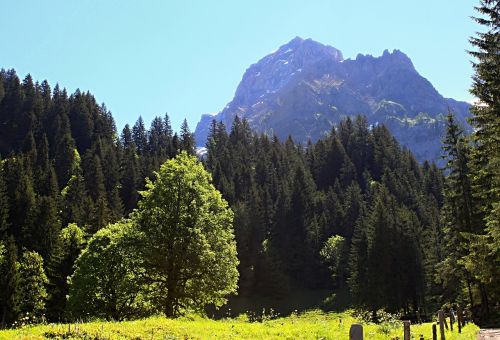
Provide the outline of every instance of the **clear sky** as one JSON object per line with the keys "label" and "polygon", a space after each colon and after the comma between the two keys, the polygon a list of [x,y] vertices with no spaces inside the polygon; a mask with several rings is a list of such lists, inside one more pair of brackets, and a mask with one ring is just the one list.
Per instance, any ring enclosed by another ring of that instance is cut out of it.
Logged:
{"label": "clear sky", "polygon": [[210,1],[176,0],[82,0],[78,1],[0,0],[0,68],[15,68],[22,79],[29,72],[35,80],[47,79],[53,87],[57,82],[71,93],[77,88],[90,91],[111,110],[120,130],[127,123],[133,124],[140,114],[149,123],[154,116],[169,113],[174,129],[178,130],[182,119],[186,117],[193,131],[202,113],[218,112],[231,100],[244,72],[250,65],[296,36],[312,39],[341,49],[345,58],[353,58],[359,53],[380,56],[384,49],[400,49],[411,58],[417,70],[432,83],[442,95],[460,100],[473,100],[468,91],[471,82],[472,68],[466,50],[471,48],[467,40],[479,27],[470,19],[479,1],[465,0],[341,0],[214,0]]}

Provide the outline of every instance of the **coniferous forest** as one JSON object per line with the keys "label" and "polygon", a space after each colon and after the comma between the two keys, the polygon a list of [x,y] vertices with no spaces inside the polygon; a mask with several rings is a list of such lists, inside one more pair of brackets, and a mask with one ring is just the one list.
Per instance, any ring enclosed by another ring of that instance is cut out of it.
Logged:
{"label": "coniferous forest", "polygon": [[[207,152],[199,159],[204,169],[197,168],[194,137],[185,120],[178,133],[173,131],[168,115],[153,119],[148,129],[142,118],[118,131],[110,111],[87,91],[68,94],[64,88],[33,80],[29,74],[21,80],[14,70],[0,71],[0,324],[6,328],[27,315],[51,321],[78,319],[94,316],[117,319],[128,319],[161,312],[171,317],[199,307],[197,300],[220,306],[224,296],[198,296],[190,300],[181,300],[186,291],[178,292],[178,302],[167,301],[147,287],[173,288],[161,280],[161,272],[120,272],[121,260],[132,268],[147,268],[141,258],[130,257],[128,238],[120,236],[131,225],[137,224],[141,233],[155,235],[152,228],[156,199],[168,206],[168,201],[156,198],[155,183],[168,180],[167,170],[178,171],[179,177],[171,177],[190,184],[186,171],[205,183],[199,189],[222,206],[223,224],[232,218],[237,257],[230,261],[238,270],[226,274],[234,281],[239,276],[237,294],[242,297],[286,298],[296,290],[328,290],[333,293],[322,306],[326,308],[358,307],[375,313],[379,310],[428,317],[443,305],[453,303],[468,305],[477,319],[492,318],[498,312],[500,265],[500,163],[499,156],[500,78],[498,1],[482,1],[479,23],[491,29],[472,39],[475,74],[472,91],[481,103],[472,108],[474,134],[467,136],[450,111],[443,145],[444,169],[431,162],[419,163],[408,149],[402,148],[383,125],[371,126],[363,116],[344,120],[324,139],[305,145],[252,132],[246,120],[236,117],[231,127],[213,120],[206,146]],[[89,286],[91,281],[84,273],[98,270],[113,276],[114,288],[93,293],[110,299],[83,308],[86,298],[75,285]],[[209,284],[192,279],[198,286],[182,286],[190,291]],[[210,189],[205,169],[222,198]],[[231,236],[221,231],[218,237],[233,242]],[[95,255],[102,255],[109,262],[101,263]],[[224,199],[233,211],[225,210]],[[150,268],[162,263],[151,261]],[[153,251],[147,259],[156,259]]]}

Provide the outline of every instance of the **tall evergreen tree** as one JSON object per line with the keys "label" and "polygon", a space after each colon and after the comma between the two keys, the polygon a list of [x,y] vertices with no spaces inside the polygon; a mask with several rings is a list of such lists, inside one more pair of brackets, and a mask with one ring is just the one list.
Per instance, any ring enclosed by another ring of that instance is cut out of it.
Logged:
{"label": "tall evergreen tree", "polygon": [[471,93],[479,100],[472,108],[474,132],[473,137],[474,147],[472,155],[473,187],[473,194],[477,204],[475,208],[482,212],[482,223],[477,232],[469,236],[471,250],[464,262],[466,267],[480,283],[482,312],[488,313],[489,299],[498,300],[500,296],[500,290],[495,282],[500,275],[500,153],[500,145],[500,80],[499,72],[500,68],[500,0],[481,0],[479,6],[475,8],[481,16],[473,18],[483,27],[485,31],[470,39],[471,44],[477,49],[469,53],[475,58],[473,65],[475,71]]}
{"label": "tall evergreen tree", "polygon": [[10,326],[17,319],[19,312],[19,279],[17,257],[17,249],[14,238],[11,236],[6,243],[2,261],[0,261],[0,300],[1,311],[0,327]]}
{"label": "tall evergreen tree", "polygon": [[135,143],[132,138],[132,134],[128,125],[126,125],[123,130],[121,140],[123,151],[122,162],[121,166],[120,193],[122,202],[123,202],[125,215],[128,215],[133,209],[137,207],[138,197],[138,191],[141,187],[141,183],[140,172],[137,153]]}
{"label": "tall evergreen tree", "polygon": [[6,240],[9,229],[9,203],[7,193],[7,189],[6,184],[4,179],[3,162],[0,157],[0,241]]}
{"label": "tall evergreen tree", "polygon": [[137,149],[138,154],[143,155],[147,150],[147,145],[148,143],[147,138],[147,134],[144,122],[141,116],[140,116],[134,125],[132,129],[132,136]]}
{"label": "tall evergreen tree", "polygon": [[195,153],[195,142],[194,135],[190,130],[186,119],[184,119],[181,126],[180,135],[180,149],[185,151],[189,154],[194,155]]}

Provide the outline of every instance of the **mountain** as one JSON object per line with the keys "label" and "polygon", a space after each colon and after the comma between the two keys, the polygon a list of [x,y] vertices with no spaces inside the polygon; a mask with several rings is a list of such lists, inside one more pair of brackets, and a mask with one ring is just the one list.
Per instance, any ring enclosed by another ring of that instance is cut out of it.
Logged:
{"label": "mountain", "polygon": [[430,82],[418,73],[409,57],[399,50],[385,51],[381,57],[360,54],[354,59],[344,59],[340,50],[312,40],[297,37],[249,67],[244,74],[233,99],[222,111],[215,115],[203,115],[196,128],[197,146],[205,145],[211,120],[221,121],[229,128],[236,115],[247,119],[251,127],[258,132],[275,135],[283,139],[290,135],[298,142],[305,143],[309,140],[315,141],[329,133],[334,125],[347,116],[365,115],[372,125],[385,124],[400,143],[410,148],[419,160],[439,160],[440,143],[444,130],[446,113],[451,109],[464,126],[469,115],[469,104],[443,97]]}

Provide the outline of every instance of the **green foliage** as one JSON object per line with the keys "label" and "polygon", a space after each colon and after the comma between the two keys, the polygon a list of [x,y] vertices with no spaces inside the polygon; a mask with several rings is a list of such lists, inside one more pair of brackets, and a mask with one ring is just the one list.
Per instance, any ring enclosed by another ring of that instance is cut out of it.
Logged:
{"label": "green foliage", "polygon": [[44,317],[45,309],[45,303],[47,298],[46,285],[48,281],[44,270],[42,257],[37,253],[33,251],[25,251],[22,255],[19,265],[19,280],[18,284],[19,296],[19,309],[22,316],[33,315],[38,321]]}
{"label": "green foliage", "polygon": [[168,316],[177,316],[189,310],[201,310],[207,304],[221,305],[225,303],[227,295],[236,292],[238,275],[237,268],[236,247],[232,226],[233,214],[220,194],[210,182],[210,176],[194,158],[183,152],[174,159],[162,164],[154,182],[148,181],[147,190],[142,193],[144,197],[135,217],[140,234],[141,247],[138,251],[144,262],[144,281],[151,287],[154,304]]}
{"label": "green foliage", "polygon": [[[137,281],[137,271],[141,271],[140,264],[136,254],[130,251],[130,236],[132,227],[129,221],[126,220],[106,227],[97,232],[90,240],[86,248],[82,251],[75,264],[75,271],[69,279],[70,287],[67,308],[70,318],[82,318],[96,317],[120,320],[143,315],[147,308],[141,294],[141,288]],[[74,227],[64,232],[63,237],[68,236],[79,241],[80,232]]]}
{"label": "green foliage", "polygon": [[[202,311],[206,304],[220,306],[226,301],[227,295],[235,291],[238,278],[236,248],[232,226],[232,213],[218,191],[210,183],[210,176],[194,158],[183,152],[174,159],[166,162],[157,174],[154,183],[148,180],[147,189],[143,194],[144,198],[129,220],[123,220],[99,230],[91,239],[75,263],[75,272],[71,275],[67,309],[71,317],[98,317],[118,320],[137,317],[159,311],[169,316],[177,316],[191,310]],[[62,232],[63,239],[79,239],[81,232],[73,225]]]}
{"label": "green foliage", "polygon": [[333,278],[342,280],[343,278],[341,277],[344,264],[346,260],[347,245],[344,237],[337,235],[335,235],[328,238],[320,252],[320,255],[328,266],[332,273]]}
{"label": "green foliage", "polygon": [[58,240],[47,267],[47,275],[50,281],[48,288],[49,297],[47,303],[47,317],[53,320],[62,320],[64,317],[64,312],[66,308],[66,298],[69,292],[68,279],[73,273],[74,269],[74,264],[81,251],[85,245],[85,234],[83,230],[75,224],[70,224],[62,229],[59,235]]}

